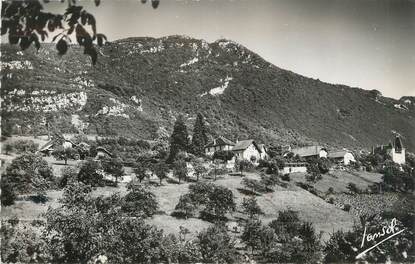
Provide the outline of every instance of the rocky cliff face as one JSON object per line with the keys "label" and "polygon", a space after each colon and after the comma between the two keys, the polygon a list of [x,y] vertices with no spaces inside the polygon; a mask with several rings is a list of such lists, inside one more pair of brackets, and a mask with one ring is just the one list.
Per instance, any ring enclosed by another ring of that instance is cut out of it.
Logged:
{"label": "rocky cliff face", "polygon": [[17,123],[21,127],[19,132],[30,133],[34,131],[43,133],[46,119],[51,120],[60,129],[66,132],[75,132],[81,130],[87,133],[118,135],[154,139],[171,130],[175,117],[180,114],[186,115],[190,127],[197,112],[204,113],[212,135],[221,135],[234,139],[253,138],[265,143],[296,143],[303,144],[315,142],[330,146],[355,148],[368,147],[389,141],[394,133],[400,133],[407,147],[415,150],[415,105],[412,97],[404,97],[399,100],[384,97],[376,90],[369,91],[340,85],[333,85],[299,75],[279,68],[269,63],[253,52],[234,42],[227,40],[221,40],[211,43],[181,36],[172,36],[158,39],[150,38],[132,38],[115,41],[100,49],[98,63],[94,68],[76,45],[62,58],[57,55],[53,45],[44,44],[38,52],[31,49],[23,53],[13,46],[1,45],[3,77],[2,98],[3,130],[14,130]]}

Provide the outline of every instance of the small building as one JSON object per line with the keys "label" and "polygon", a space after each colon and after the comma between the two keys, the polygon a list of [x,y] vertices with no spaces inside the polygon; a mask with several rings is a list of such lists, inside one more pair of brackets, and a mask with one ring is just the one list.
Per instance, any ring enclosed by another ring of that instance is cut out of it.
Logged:
{"label": "small building", "polygon": [[400,164],[404,164],[406,163],[405,156],[405,149],[402,142],[401,138],[398,135],[393,142],[392,145],[393,146],[389,149],[388,153],[391,157],[394,162]]}
{"label": "small building", "polygon": [[95,159],[98,160],[103,159],[110,158],[112,157],[112,153],[108,151],[108,150],[103,147],[97,147],[96,149],[97,153]]}
{"label": "small building", "polygon": [[393,161],[394,162],[400,164],[405,164],[406,160],[405,159],[405,149],[401,139],[398,135],[394,140],[387,145],[382,145],[375,148],[374,148],[372,152],[373,154],[378,153],[385,153],[390,156]]}
{"label": "small building", "polygon": [[235,158],[238,159],[253,160],[254,158],[256,162],[261,159],[261,154],[262,152],[259,146],[254,140],[250,139],[251,140],[244,140],[236,142],[235,146],[232,149],[235,155]]}
{"label": "small building", "polygon": [[307,167],[308,163],[304,162],[287,162],[286,164],[285,162],[283,169],[279,169],[280,173],[284,174],[288,174],[297,172],[301,172],[303,173],[307,172]]}
{"label": "small building", "polygon": [[327,151],[324,147],[320,146],[308,146],[304,147],[294,148],[290,151],[295,155],[297,155],[304,158],[327,158]]}
{"label": "small building", "polygon": [[336,162],[341,164],[348,165],[351,163],[349,162],[354,162],[356,161],[352,153],[348,151],[344,150],[339,150],[341,151],[330,151],[327,156],[330,159]]}
{"label": "small building", "polygon": [[57,146],[61,145],[64,149],[68,148],[72,148],[74,145],[72,142],[72,141],[64,139],[65,138],[55,138],[51,140],[50,140],[39,149],[39,152],[47,156],[50,156],[53,151]]}
{"label": "small building", "polygon": [[232,149],[235,145],[235,143],[230,140],[223,137],[219,137],[214,139],[205,146],[205,154],[211,156],[215,153],[214,152],[221,150],[225,150],[227,151],[232,150]]}

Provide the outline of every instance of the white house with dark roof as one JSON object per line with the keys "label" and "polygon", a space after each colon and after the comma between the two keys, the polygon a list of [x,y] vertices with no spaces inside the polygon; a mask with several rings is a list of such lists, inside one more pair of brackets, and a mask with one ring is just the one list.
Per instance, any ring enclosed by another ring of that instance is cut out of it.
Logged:
{"label": "white house with dark roof", "polygon": [[349,162],[354,162],[356,161],[352,153],[348,151],[344,150],[339,150],[341,151],[331,151],[327,154],[327,158],[331,159],[338,163],[341,163],[345,165],[349,165],[351,163]]}
{"label": "white house with dark roof", "polygon": [[324,147],[320,146],[305,146],[307,147],[302,147],[294,148],[290,151],[295,155],[299,155],[300,157],[307,158],[327,158],[327,151]]}
{"label": "white house with dark roof", "polygon": [[221,137],[216,138],[209,142],[205,147],[205,154],[210,156],[214,154],[214,152],[222,150],[226,150],[227,151],[232,150],[235,145],[235,143],[230,140],[225,138],[221,136]]}
{"label": "white house with dark roof", "polygon": [[253,156],[257,162],[259,160],[262,158],[261,153],[262,155],[262,151],[260,147],[254,140],[250,139],[251,140],[244,140],[236,142],[235,146],[231,149],[234,153],[236,159],[240,159],[251,160]]}

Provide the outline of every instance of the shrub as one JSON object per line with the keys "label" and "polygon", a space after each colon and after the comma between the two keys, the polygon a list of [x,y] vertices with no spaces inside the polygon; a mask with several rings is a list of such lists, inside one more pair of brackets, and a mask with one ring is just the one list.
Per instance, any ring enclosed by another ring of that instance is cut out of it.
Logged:
{"label": "shrub", "polygon": [[101,167],[99,163],[95,161],[90,159],[90,160],[85,161],[81,166],[80,170],[78,174],[78,181],[79,181],[85,184],[93,186],[102,186],[103,184],[103,175],[99,172],[101,169]]}
{"label": "shrub", "polygon": [[183,195],[181,195],[178,203],[175,208],[175,210],[180,211],[182,212],[186,219],[191,216],[192,216],[194,211],[196,210],[196,206],[192,199],[191,195],[187,194]]}
{"label": "shrub", "polygon": [[231,212],[235,211],[236,205],[234,201],[233,194],[231,190],[225,187],[221,186],[215,186],[215,188],[209,193],[208,200],[206,204],[205,211],[210,213],[214,215],[219,218],[223,218],[227,212]]}
{"label": "shrub", "polygon": [[13,188],[13,184],[9,183],[7,179],[2,177],[0,180],[1,182],[1,205],[4,206],[9,206],[13,204],[14,204],[15,200],[16,200],[17,196],[14,189]]}
{"label": "shrub", "polygon": [[189,196],[190,194],[192,200],[197,204],[203,205],[207,204],[210,195],[213,191],[216,186],[214,184],[210,183],[205,183],[199,182],[195,184],[191,184],[189,187]]}
{"label": "shrub", "polygon": [[282,180],[286,181],[290,181],[290,175],[288,174],[283,174],[281,177]]}
{"label": "shrub", "polygon": [[28,153],[26,153],[14,159],[11,164],[7,167],[5,173],[1,176],[13,190],[18,194],[45,190],[51,187],[54,183],[54,179],[52,171],[47,162],[39,155]]}
{"label": "shrub", "polygon": [[182,179],[186,179],[187,177],[188,172],[187,169],[187,165],[185,161],[181,159],[177,159],[173,164],[173,175],[177,178],[179,179],[179,183],[180,183]]}
{"label": "shrub", "polygon": [[250,247],[251,249],[252,255],[255,249],[260,249],[261,243],[260,245],[261,236],[262,224],[260,220],[254,219],[250,219],[245,223],[243,232],[241,236],[242,241],[244,241],[248,247]]}
{"label": "shrub", "polygon": [[240,171],[241,175],[243,174],[243,171],[248,171],[250,169],[254,168],[253,163],[248,160],[243,159],[241,160],[236,160],[235,165],[235,169],[236,171]]}
{"label": "shrub", "polygon": [[262,173],[260,176],[261,178],[260,182],[267,190],[272,191],[272,187],[273,187],[279,182],[278,175],[276,174],[266,175]]}
{"label": "shrub", "polygon": [[234,242],[227,232],[224,225],[213,225],[202,231],[197,235],[196,243],[200,249],[201,256],[204,263],[231,263],[238,262],[237,256],[237,252],[234,246]]}
{"label": "shrub", "polygon": [[149,191],[145,190],[142,185],[129,185],[129,191],[124,198],[122,206],[122,211],[127,213],[130,215],[140,217],[147,217],[151,216],[155,214],[158,208],[158,204],[155,195]]}
{"label": "shrub", "polygon": [[261,214],[264,214],[257,202],[257,200],[253,197],[249,197],[251,198],[244,198],[242,204],[243,212],[248,215],[249,218],[253,218]]}
{"label": "shrub", "polygon": [[38,144],[35,143],[31,140],[17,140],[17,141],[7,144],[11,146],[10,152],[12,148],[16,153],[18,153],[19,154],[28,152],[33,153],[35,153],[38,149]]}
{"label": "shrub", "polygon": [[349,212],[351,208],[351,205],[349,204],[344,204],[343,209],[344,211]]}
{"label": "shrub", "polygon": [[118,181],[118,179],[122,177],[124,174],[125,173],[122,160],[119,158],[109,158],[111,159],[106,159],[102,161],[103,170],[107,173],[115,177],[115,185],[117,185]]}
{"label": "shrub", "polygon": [[35,195],[33,195],[29,196],[29,199],[35,203],[39,203],[43,204],[47,202],[49,200],[47,196],[46,197],[46,193],[42,192],[40,192]]}
{"label": "shrub", "polygon": [[61,174],[62,176],[57,180],[57,184],[59,188],[63,188],[67,186],[69,184],[73,183],[77,181],[77,177],[78,173],[76,169],[72,167],[68,166],[61,169]]}
{"label": "shrub", "polygon": [[266,192],[267,188],[259,181],[255,179],[243,178],[242,181],[242,183],[244,186],[252,191],[252,193],[259,192]]}
{"label": "shrub", "polygon": [[349,182],[347,186],[347,188],[351,193],[355,193],[358,194],[362,192],[357,186],[355,183]]}
{"label": "shrub", "polygon": [[282,241],[286,240],[289,238],[297,235],[300,228],[301,224],[297,211],[294,211],[290,209],[287,210],[281,211],[280,211],[276,220],[271,221],[269,225],[275,232],[277,236],[281,237]]}

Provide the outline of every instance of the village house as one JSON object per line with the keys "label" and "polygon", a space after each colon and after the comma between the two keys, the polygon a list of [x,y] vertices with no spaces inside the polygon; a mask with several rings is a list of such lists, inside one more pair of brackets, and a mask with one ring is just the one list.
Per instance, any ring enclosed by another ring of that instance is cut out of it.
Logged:
{"label": "village house", "polygon": [[97,153],[95,157],[95,160],[99,160],[103,159],[110,158],[112,157],[112,153],[108,151],[108,150],[103,147],[97,147],[96,149]]}
{"label": "village house", "polygon": [[349,165],[351,163],[349,162],[354,162],[356,161],[352,153],[348,151],[344,150],[339,150],[341,151],[330,151],[327,156],[330,159],[334,161],[339,164]]}
{"label": "village house", "polygon": [[62,137],[56,137],[49,141],[45,144],[39,149],[39,152],[45,155],[46,156],[50,156],[53,151],[57,146],[62,145],[64,149],[68,148],[72,148],[74,144],[73,143],[72,141],[65,139]]}
{"label": "village house", "polygon": [[230,150],[235,146],[235,143],[221,136],[221,137],[216,138],[214,139],[205,146],[205,154],[209,156],[212,156],[216,151],[223,150],[229,151]]}
{"label": "village house", "polygon": [[379,146],[373,149],[372,152],[373,154],[378,153],[385,152],[390,156],[393,161],[394,162],[400,164],[405,164],[406,160],[405,159],[405,149],[402,142],[401,138],[397,135],[394,140],[390,143],[386,145]]}
{"label": "village house", "polygon": [[293,156],[297,155],[303,158],[327,158],[327,151],[324,147],[320,146],[305,146],[307,147],[302,147],[294,148],[290,151],[295,155]]}
{"label": "village house", "polygon": [[285,162],[284,165],[283,169],[280,169],[279,172],[283,174],[288,174],[298,172],[306,173],[307,171],[307,167],[308,163],[304,162]]}
{"label": "village house", "polygon": [[252,140],[244,140],[236,142],[235,146],[232,149],[235,155],[235,158],[240,160],[242,159],[249,160],[253,160],[256,162],[261,159],[261,154],[262,152],[259,146],[255,141],[251,139]]}

